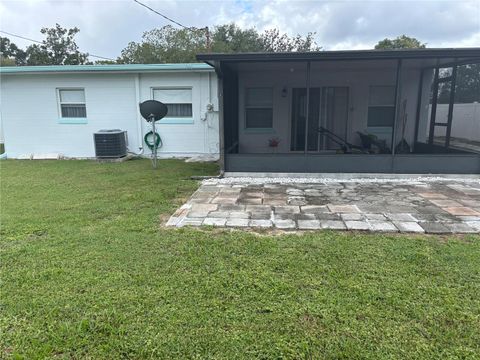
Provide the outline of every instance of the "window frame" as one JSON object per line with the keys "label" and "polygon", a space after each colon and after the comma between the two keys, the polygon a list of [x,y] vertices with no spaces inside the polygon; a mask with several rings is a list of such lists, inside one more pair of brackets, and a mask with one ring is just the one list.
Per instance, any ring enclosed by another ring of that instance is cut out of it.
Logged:
{"label": "window frame", "polygon": [[[59,122],[64,123],[86,123],[88,117],[86,104],[87,102],[87,93],[85,87],[57,87],[56,90],[57,103],[57,107]],[[64,117],[62,113],[62,105],[84,105],[85,111],[85,117]],[[62,102],[61,97],[61,91],[70,91],[72,90],[79,90],[83,91],[84,98],[84,102]]]}
{"label": "window frame", "polygon": [[[160,124],[193,124],[195,116],[194,103],[194,86],[154,86],[150,88],[150,97],[152,100],[156,100],[154,95],[156,90],[191,90],[191,102],[186,102],[181,104],[191,104],[192,115],[189,117],[184,117],[168,116],[167,112],[167,116],[159,121]],[[166,106],[170,103],[165,103]]]}
{"label": "window frame", "polygon": [[[244,98],[244,130],[248,132],[270,132],[274,130],[274,118],[273,114],[274,106],[274,87],[270,86],[252,86],[248,87],[245,87]],[[269,127],[248,127],[247,122],[247,117],[248,109],[259,109],[263,110],[267,109],[271,109],[272,113],[271,126]],[[248,105],[248,91],[252,89],[267,89],[271,91],[271,102],[270,106],[262,105]]]}
{"label": "window frame", "polygon": [[[372,92],[372,88],[392,88],[395,95],[395,90],[395,85],[369,85],[369,88],[367,104],[367,117],[366,122],[367,128],[380,128],[382,129],[389,128],[393,129],[395,120],[395,111],[396,107],[395,100],[395,96],[393,95],[392,103],[387,105],[383,104],[370,104]],[[369,125],[370,109],[372,108],[391,108],[393,111],[393,116],[391,125]]]}

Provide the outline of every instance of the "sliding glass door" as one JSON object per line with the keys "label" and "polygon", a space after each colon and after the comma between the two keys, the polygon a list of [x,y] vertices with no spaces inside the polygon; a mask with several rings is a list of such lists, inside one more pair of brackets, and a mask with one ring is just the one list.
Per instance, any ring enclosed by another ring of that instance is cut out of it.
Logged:
{"label": "sliding glass door", "polygon": [[348,87],[317,87],[315,88],[310,88],[308,102],[309,111],[308,126],[307,125],[307,92],[306,88],[294,88],[292,92],[291,144],[291,151],[305,151],[305,141],[307,141],[307,151],[314,152],[334,153],[341,148],[343,141],[347,141],[348,109]]}

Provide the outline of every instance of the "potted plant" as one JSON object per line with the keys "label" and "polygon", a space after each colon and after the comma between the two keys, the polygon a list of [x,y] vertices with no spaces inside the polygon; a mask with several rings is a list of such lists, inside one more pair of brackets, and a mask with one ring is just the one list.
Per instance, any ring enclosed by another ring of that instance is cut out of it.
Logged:
{"label": "potted plant", "polygon": [[272,150],[272,152],[276,152],[277,147],[278,148],[280,141],[281,140],[277,137],[273,137],[268,140],[268,145]]}

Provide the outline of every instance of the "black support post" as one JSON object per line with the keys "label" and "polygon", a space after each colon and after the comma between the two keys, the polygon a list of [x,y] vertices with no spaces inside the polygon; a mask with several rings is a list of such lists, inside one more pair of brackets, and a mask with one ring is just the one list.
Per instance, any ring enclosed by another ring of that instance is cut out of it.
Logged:
{"label": "black support post", "polygon": [[429,140],[428,142],[431,147],[433,145],[436,116],[436,111],[438,98],[439,78],[439,67],[435,68],[434,82],[434,86],[432,94],[431,116],[430,119]]}
{"label": "black support post", "polygon": [[455,65],[452,70],[451,83],[450,96],[449,103],[448,118],[447,123],[446,136],[445,147],[448,148],[450,144],[451,131],[453,116],[454,104],[455,100],[456,80],[457,70],[457,66]]}
{"label": "black support post", "polygon": [[415,127],[414,138],[412,146],[413,151],[415,149],[415,145],[418,141],[418,134],[419,130],[420,116],[422,104],[423,82],[423,81],[425,74],[425,70],[423,69],[420,71],[419,88],[418,87],[417,102],[416,112]]}
{"label": "black support post", "polygon": [[391,140],[392,148],[392,156],[396,155],[395,154],[396,129],[398,121],[400,108],[401,92],[401,80],[402,60],[398,58],[397,65],[396,76],[395,99],[395,106],[394,119],[392,131],[392,142]]}
{"label": "black support post", "polygon": [[306,109],[305,130],[305,138],[304,151],[305,155],[307,154],[308,150],[308,137],[310,110],[310,68],[311,64],[309,60],[307,63],[306,76]]}

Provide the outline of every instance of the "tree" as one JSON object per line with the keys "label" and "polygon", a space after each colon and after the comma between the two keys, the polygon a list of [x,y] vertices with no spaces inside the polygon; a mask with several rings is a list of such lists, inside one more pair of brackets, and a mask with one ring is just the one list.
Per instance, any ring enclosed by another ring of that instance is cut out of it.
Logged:
{"label": "tree", "polygon": [[155,29],[144,33],[140,43],[130,42],[125,49],[123,49],[117,62],[124,63],[173,63],[190,62],[194,61],[196,53],[205,52],[206,35],[204,30],[196,29],[177,29],[170,25],[168,25],[159,29]]}
{"label": "tree", "polygon": [[26,52],[19,48],[17,45],[10,41],[10,39],[5,37],[0,37],[0,66],[24,65],[26,61]]}
{"label": "tree", "polygon": [[212,37],[211,51],[215,52],[224,53],[249,52],[256,52],[263,51],[263,42],[260,36],[256,30],[252,28],[244,30],[233,23],[227,24],[215,27]]}
{"label": "tree", "polygon": [[210,35],[210,46],[207,50],[207,34],[206,29],[191,28],[185,29],[178,29],[169,25],[161,28],[145,32],[140,43],[130,42],[117,60],[122,63],[163,63],[196,62],[196,54],[209,51],[226,53],[249,52],[309,51],[320,51],[314,40],[314,33],[310,33],[305,37],[298,35],[291,37],[274,29],[259,33],[255,28],[243,29],[232,23],[214,27]]}
{"label": "tree", "polygon": [[375,49],[389,50],[396,49],[406,49],[425,48],[427,43],[421,43],[418,39],[404,35],[401,35],[394,39],[390,39],[386,38],[380,41],[375,45]]}
{"label": "tree", "polygon": [[290,37],[286,34],[280,34],[279,29],[272,29],[268,30],[265,30],[261,37],[263,45],[263,51],[268,52],[289,52],[296,51],[301,52],[320,51],[322,47],[318,47],[314,39],[315,33],[309,32],[304,39],[301,35],[297,35],[293,37]]}
{"label": "tree", "polygon": [[38,44],[30,45],[26,50],[27,58],[26,65],[75,65],[88,63],[88,53],[83,53],[79,51],[79,48],[75,41],[74,37],[80,30],[76,27],[70,29],[62,28],[58,23],[54,28],[42,28],[41,33],[46,35],[46,39],[42,41],[42,44]]}
{"label": "tree", "polygon": [[[480,63],[472,63],[474,64],[469,64],[458,66],[457,71],[455,85],[455,103],[467,103],[480,102]],[[443,104],[449,104],[451,91],[451,81],[439,83],[439,88],[438,103]],[[448,67],[449,71],[444,71],[447,69],[440,69],[440,73],[441,75],[443,70],[446,75],[451,74],[451,69]]]}

